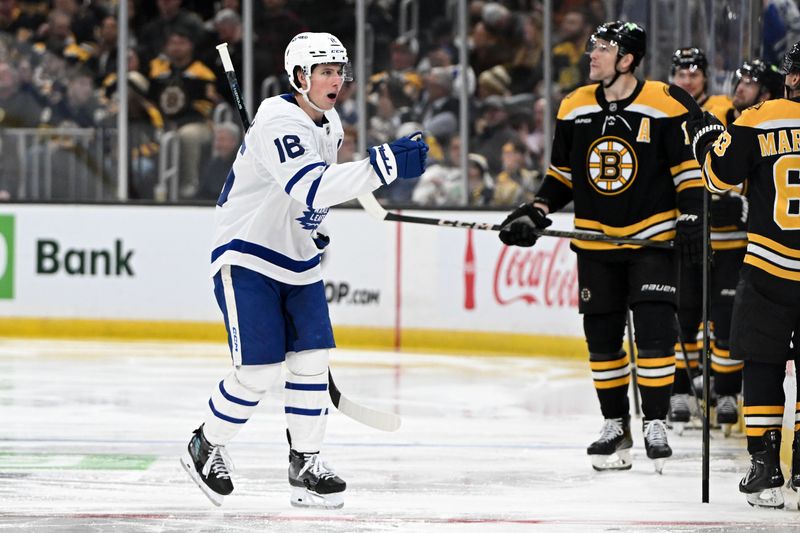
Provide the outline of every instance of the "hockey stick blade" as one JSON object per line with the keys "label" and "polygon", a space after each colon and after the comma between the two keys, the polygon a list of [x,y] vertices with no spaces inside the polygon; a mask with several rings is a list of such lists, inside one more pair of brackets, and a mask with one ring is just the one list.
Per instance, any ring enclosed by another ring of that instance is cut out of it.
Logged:
{"label": "hockey stick blade", "polygon": [[689,114],[692,119],[698,119],[702,116],[703,111],[692,96],[686,91],[676,85],[672,84],[669,85],[667,90],[670,96],[671,96],[687,109]]}
{"label": "hockey stick blade", "polygon": [[401,424],[401,418],[395,414],[370,408],[356,403],[343,396],[333,380],[332,374],[329,369],[328,375],[329,379],[329,394],[334,405],[341,413],[356,421],[368,426],[382,431],[393,432],[398,430]]}
{"label": "hockey stick blade", "polygon": [[[407,215],[390,212],[383,208],[372,195],[368,194],[357,198],[367,213],[379,220],[430,225],[491,231],[499,231],[502,227],[498,224],[485,223],[470,221],[464,221]],[[535,228],[534,232],[540,236],[566,238],[582,240],[604,242],[612,244],[624,244],[663,248],[673,248],[673,241],[661,241],[649,239],[610,237],[603,234],[571,231],[541,229]]]}

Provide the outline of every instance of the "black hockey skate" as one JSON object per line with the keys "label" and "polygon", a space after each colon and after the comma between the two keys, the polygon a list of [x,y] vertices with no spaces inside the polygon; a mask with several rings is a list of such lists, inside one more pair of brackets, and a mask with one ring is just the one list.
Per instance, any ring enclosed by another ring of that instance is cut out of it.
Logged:
{"label": "black hockey skate", "polygon": [[587,453],[591,459],[593,468],[598,471],[613,470],[629,470],[632,466],[630,451],[633,443],[630,430],[630,416],[622,418],[605,419],[600,438],[588,446]]}
{"label": "black hockey skate", "polygon": [[643,432],[647,456],[654,461],[654,467],[656,472],[662,474],[665,459],[672,455],[672,450],[668,443],[667,438],[666,424],[664,420],[658,419],[643,420]]}
{"label": "black hockey skate", "polygon": [[724,436],[728,437],[731,434],[732,426],[738,422],[738,410],[737,401],[736,396],[726,395],[724,396],[719,396],[717,400],[716,411],[716,416],[717,424],[722,428]]}
{"label": "black hockey skate", "polygon": [[747,502],[752,506],[758,507],[782,509],[784,505],[784,498],[781,490],[784,480],[780,464],[780,444],[781,436],[779,430],[768,430],[762,438],[766,449],[751,455],[751,467],[739,484],[739,490],[746,495]]}
{"label": "black hockey skate", "polygon": [[193,436],[189,442],[187,450],[181,458],[181,465],[209,499],[217,506],[221,505],[225,497],[233,491],[233,485],[231,479],[231,473],[233,469],[233,464],[224,446],[215,446],[207,441],[203,433],[202,425],[193,432]]}
{"label": "black hockey skate", "polygon": [[318,453],[302,453],[290,449],[288,478],[293,490],[291,497],[291,505],[298,507],[316,507],[337,509],[343,506],[343,493],[346,488],[346,483],[334,473],[330,467],[321,460]]}
{"label": "black hockey skate", "polygon": [[673,430],[677,435],[681,435],[690,421],[691,419],[691,411],[689,403],[689,394],[675,394],[670,397],[670,408],[668,418],[669,423]]}

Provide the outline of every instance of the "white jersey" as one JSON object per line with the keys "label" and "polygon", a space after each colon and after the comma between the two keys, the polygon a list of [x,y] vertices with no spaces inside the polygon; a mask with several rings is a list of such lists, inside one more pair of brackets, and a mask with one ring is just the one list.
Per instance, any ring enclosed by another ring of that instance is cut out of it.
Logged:
{"label": "white jersey", "polygon": [[312,238],[312,234],[323,220],[331,206],[353,199],[395,179],[396,173],[387,171],[381,179],[371,165],[369,159],[336,165],[337,152],[343,140],[343,130],[336,110],[326,111],[322,124],[317,124],[301,109],[292,95],[281,95],[267,99],[262,102],[248,131],[226,181],[216,207],[216,226],[212,254],[211,276],[226,264],[237,265],[256,271],[276,280],[293,285],[306,285],[320,280],[320,253]]}

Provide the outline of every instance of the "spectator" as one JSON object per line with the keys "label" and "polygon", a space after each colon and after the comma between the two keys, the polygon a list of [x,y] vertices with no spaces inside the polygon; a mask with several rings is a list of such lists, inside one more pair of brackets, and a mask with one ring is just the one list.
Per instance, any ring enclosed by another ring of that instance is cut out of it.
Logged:
{"label": "spectator", "polygon": [[521,41],[521,30],[518,19],[504,6],[495,2],[489,2],[482,5],[480,21],[473,27],[471,34],[472,44],[470,63],[478,76],[484,71],[497,65],[511,64],[514,52]]}
{"label": "spectator", "polygon": [[[128,71],[128,126],[129,162],[128,195],[130,199],[145,199],[149,200],[154,198],[154,189],[158,179],[158,168],[159,140],[164,127],[163,118],[156,105],[148,99],[149,82],[145,76],[135,71]],[[101,124],[108,128],[116,127],[118,109],[117,84],[116,73],[104,89],[109,102],[107,115]],[[106,159],[106,169],[109,174],[116,172],[116,156]]]}
{"label": "spectator", "polygon": [[472,207],[483,207],[491,205],[492,200],[494,196],[494,180],[489,172],[487,159],[479,154],[471,153],[468,157],[468,185],[469,189],[468,200],[468,205]]}
{"label": "spectator", "polygon": [[414,103],[404,90],[402,80],[393,77],[380,85],[377,90],[377,94],[370,98],[371,110],[368,123],[368,144],[381,144],[395,138],[397,130],[403,122],[413,119],[411,109]]}
{"label": "spectator", "polygon": [[256,32],[256,48],[265,51],[270,55],[268,75],[276,75],[281,81],[281,86],[288,90],[289,85],[284,69],[284,51],[290,40],[297,34],[308,31],[306,24],[295,12],[286,8],[287,0],[262,0],[262,9],[256,10],[254,27]]}
{"label": "spectator", "polygon": [[116,73],[118,27],[116,17],[110,15],[103,18],[96,29],[96,46],[88,63],[89,68],[95,73],[95,80],[100,84],[110,73]]}
{"label": "spectator", "polygon": [[422,78],[415,68],[418,52],[418,44],[416,40],[405,36],[401,36],[394,40],[390,46],[390,66],[388,70],[379,72],[370,77],[366,93],[372,94],[377,93],[384,84],[391,80],[399,80],[403,91],[408,99],[412,101],[418,100],[422,87]]}
{"label": "spectator", "polygon": [[782,64],[783,58],[787,48],[800,39],[800,10],[795,0],[763,0],[763,10],[762,17],[763,23],[762,40],[763,58],[767,63],[776,64]]}
{"label": "spectator", "polygon": [[576,88],[585,84],[588,79],[588,57],[585,53],[586,43],[592,30],[586,11],[579,8],[574,8],[566,11],[561,21],[559,29],[561,40],[553,49],[553,81],[557,83],[562,94],[567,94]]}
{"label": "spectator", "polygon": [[517,135],[510,127],[504,100],[498,96],[490,96],[484,100],[481,109],[481,113],[475,124],[476,134],[471,145],[476,153],[483,155],[488,161],[490,172],[496,174],[502,170],[501,153],[502,146]]}
{"label": "spectator", "polygon": [[241,143],[241,131],[238,125],[231,122],[224,122],[214,126],[214,136],[212,156],[208,162],[204,165],[200,175],[200,184],[196,198],[203,200],[216,200],[219,196],[227,176],[232,170],[233,163],[236,158],[237,151]]}
{"label": "spectator", "polygon": [[26,42],[31,39],[36,30],[44,23],[46,19],[44,14],[40,13],[29,13],[20,9],[18,0],[2,0],[0,3],[0,33],[6,33],[10,35],[18,42]]}
{"label": "spectator", "polygon": [[216,78],[212,71],[203,63],[194,59],[194,45],[186,29],[177,26],[171,30],[164,47],[164,56],[150,61],[149,77],[151,85],[150,96],[164,116],[167,128],[177,130],[180,141],[180,155],[179,172],[181,180],[180,192],[181,198],[193,198],[197,191],[199,176],[199,166],[203,151],[210,145],[213,136],[210,120],[214,104],[218,99],[215,88]]}
{"label": "spectator", "polygon": [[[68,134],[52,137],[47,152],[36,152],[34,156],[50,158],[51,167],[61,171],[54,174],[49,190],[44,190],[50,199],[70,199],[85,198],[91,194],[102,196],[104,187],[102,163],[95,149],[96,139]],[[96,128],[104,116],[104,111],[95,93],[94,77],[90,71],[83,67],[75,67],[68,73],[64,98],[49,106],[42,111],[41,123],[42,127],[63,128]]]}
{"label": "spectator", "polygon": [[79,43],[71,30],[72,22],[72,16],[66,12],[52,9],[47,18],[47,22],[41,26],[34,40],[33,51],[40,56],[49,53],[63,59],[71,64],[84,63],[91,58],[93,47],[90,43]]}
{"label": "spectator", "polygon": [[342,123],[345,128],[348,126],[356,126],[358,122],[358,114],[357,103],[354,97],[358,82],[345,82],[342,87],[337,98],[335,107]]}
{"label": "spectator", "polygon": [[453,72],[449,67],[435,67],[423,77],[425,90],[420,101],[417,105],[417,115],[421,122],[426,134],[434,136],[440,145],[446,144],[447,140],[458,131],[458,122],[459,102],[452,96]]}
{"label": "spectator", "polygon": [[98,25],[98,19],[93,11],[89,8],[88,3],[84,2],[79,4],[77,0],[52,0],[52,11],[60,11],[69,15],[71,20],[70,29],[77,43],[90,43],[95,41],[95,30]]}
{"label": "spectator", "polygon": [[18,70],[8,61],[0,60],[0,140],[2,144],[2,164],[0,164],[0,200],[17,199],[20,187],[20,168],[21,162],[18,158],[18,145],[16,136],[5,134],[6,130],[14,128],[32,128],[37,126],[41,113],[41,108],[34,98],[20,90]]}
{"label": "spectator", "polygon": [[138,33],[139,52],[143,61],[146,65],[164,50],[167,39],[173,32],[177,28],[186,34],[198,50],[203,49],[207,43],[206,33],[201,18],[196,14],[181,7],[181,0],[157,0],[158,16],[144,25]]}
{"label": "spectator", "polygon": [[463,205],[464,183],[460,167],[461,139],[456,136],[449,141],[447,156],[444,161],[429,166],[420,178],[412,194],[412,200],[414,204],[425,206],[446,206]]}
{"label": "spectator", "polygon": [[536,191],[541,183],[541,175],[537,172],[526,168],[529,164],[527,160],[527,149],[522,141],[515,139],[503,145],[502,152],[503,171],[497,176],[492,205],[499,206],[515,206],[525,202],[532,202]]}
{"label": "spectator", "polygon": [[102,116],[103,111],[95,92],[94,77],[90,71],[82,67],[75,67],[68,75],[64,97],[54,104],[44,109],[41,118],[41,125],[58,128],[65,127],[90,128],[95,127]]}

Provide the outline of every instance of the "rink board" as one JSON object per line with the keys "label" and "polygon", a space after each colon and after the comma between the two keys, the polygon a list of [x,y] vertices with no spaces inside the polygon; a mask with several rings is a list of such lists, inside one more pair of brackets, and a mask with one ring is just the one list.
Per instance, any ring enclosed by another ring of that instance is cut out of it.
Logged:
{"label": "rink board", "polygon": [[[419,350],[518,353],[576,354],[583,352],[580,317],[577,313],[577,279],[575,257],[565,239],[542,238],[533,249],[507,248],[500,243],[495,232],[375,221],[359,209],[333,209],[323,223],[333,240],[323,259],[323,276],[339,345]],[[212,340],[225,337],[214,298],[208,265],[213,231],[213,207],[193,207],[54,205],[5,205],[0,211],[0,335],[63,337],[108,337]],[[503,212],[406,212],[410,214],[492,223],[502,220]],[[555,215],[554,228],[570,229],[571,215]]]}

